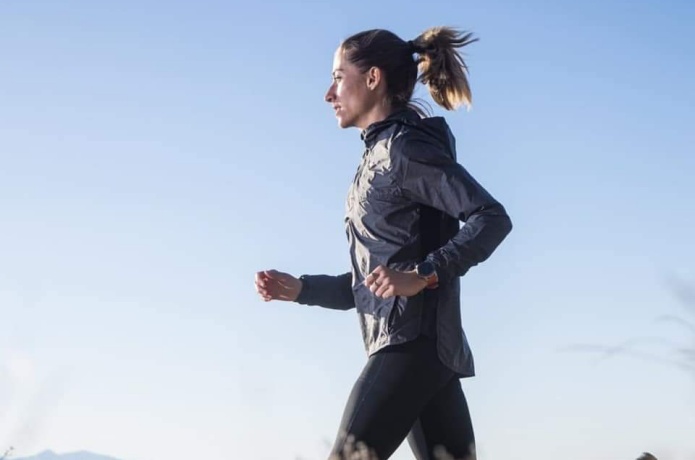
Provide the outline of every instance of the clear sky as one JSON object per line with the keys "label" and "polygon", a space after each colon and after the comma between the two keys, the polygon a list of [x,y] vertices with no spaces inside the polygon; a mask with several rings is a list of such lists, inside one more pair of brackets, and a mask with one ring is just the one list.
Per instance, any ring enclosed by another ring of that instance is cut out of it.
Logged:
{"label": "clear sky", "polygon": [[[474,351],[478,376],[462,381],[474,416],[480,459],[631,459],[648,449],[662,459],[693,459],[695,452],[695,373],[649,358],[678,358],[677,348],[695,348],[695,335],[683,324],[658,319],[668,314],[695,323],[695,306],[679,300],[674,283],[695,286],[695,88],[695,3],[689,0],[540,1],[319,2],[315,1],[68,1],[0,0],[0,449],[13,444],[19,457],[49,448],[61,452],[86,449],[128,460],[323,459],[335,433],[347,395],[365,360],[356,314],[257,299],[252,283],[255,270],[274,268],[292,273],[342,273],[350,268],[343,222],[344,199],[363,150],[358,130],[340,130],[323,95],[329,84],[333,51],[342,39],[365,28],[388,28],[408,40],[429,26],[450,25],[474,31],[481,39],[467,50],[474,96],[473,110],[445,114],[458,140],[460,162],[508,209],[516,228],[491,258],[462,279],[464,325]],[[619,345],[632,340],[626,351],[603,359],[578,345]],[[393,459],[412,458],[402,447]]]}

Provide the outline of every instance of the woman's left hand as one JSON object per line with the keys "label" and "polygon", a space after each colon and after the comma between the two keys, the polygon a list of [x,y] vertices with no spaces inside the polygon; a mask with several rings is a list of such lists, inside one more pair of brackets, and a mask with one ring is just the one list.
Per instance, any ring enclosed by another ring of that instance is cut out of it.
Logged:
{"label": "woman's left hand", "polygon": [[408,297],[416,295],[427,286],[427,282],[419,276],[415,271],[407,272],[402,272],[383,266],[379,266],[366,277],[364,283],[377,297],[386,298],[397,296],[403,296]]}

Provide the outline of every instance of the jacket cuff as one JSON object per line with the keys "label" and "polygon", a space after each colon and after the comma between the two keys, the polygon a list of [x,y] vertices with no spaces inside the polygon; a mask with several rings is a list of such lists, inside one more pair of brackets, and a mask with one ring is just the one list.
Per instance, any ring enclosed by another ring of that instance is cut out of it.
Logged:
{"label": "jacket cuff", "polygon": [[298,296],[295,302],[304,305],[312,305],[312,295],[313,293],[311,275],[303,275],[298,278],[302,283],[302,287]]}
{"label": "jacket cuff", "polygon": [[445,268],[442,258],[435,253],[430,253],[424,260],[428,262],[434,266],[438,281],[440,285],[448,279]]}
{"label": "jacket cuff", "polygon": [[443,250],[441,249],[431,253],[426,258],[426,260],[434,265],[437,274],[439,285],[441,285],[449,282],[455,278],[461,276],[467,272],[469,267],[464,269],[463,273],[459,274],[456,269],[457,268],[451,261]]}

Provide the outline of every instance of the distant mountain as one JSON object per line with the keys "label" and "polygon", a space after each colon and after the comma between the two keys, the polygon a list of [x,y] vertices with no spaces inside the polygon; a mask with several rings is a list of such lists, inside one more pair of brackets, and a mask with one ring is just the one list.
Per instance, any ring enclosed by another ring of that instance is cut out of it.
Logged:
{"label": "distant mountain", "polygon": [[50,450],[48,450],[34,456],[19,458],[11,457],[11,460],[119,460],[115,458],[83,451],[63,454],[57,454]]}

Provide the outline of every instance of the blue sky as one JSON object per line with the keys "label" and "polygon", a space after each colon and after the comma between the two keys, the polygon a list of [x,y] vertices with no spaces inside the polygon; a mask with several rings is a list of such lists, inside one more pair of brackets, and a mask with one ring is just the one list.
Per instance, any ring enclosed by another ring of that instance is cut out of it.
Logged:
{"label": "blue sky", "polygon": [[[678,301],[671,280],[694,285],[695,172],[694,3],[685,1],[487,2],[313,2],[129,1],[111,2],[0,1],[0,441],[23,455],[49,448],[60,452],[87,449],[129,460],[325,458],[349,391],[365,360],[355,313],[259,301],[253,289],[253,272],[271,267],[292,273],[342,273],[350,268],[343,225],[344,198],[363,149],[357,130],[340,131],[323,95],[329,83],[333,51],[343,37],[367,28],[388,28],[408,40],[429,26],[450,25],[472,30],[482,39],[467,50],[474,109],[445,114],[458,140],[460,162],[508,209],[516,227],[493,257],[463,278],[462,318],[475,355],[478,376],[463,382],[473,414],[480,458],[595,459],[633,458],[646,449],[665,459],[691,458],[695,453],[695,375],[666,364],[621,353],[603,361],[594,354],[570,349],[576,345],[617,345],[638,338],[630,350],[673,358],[675,346],[695,348],[695,339],[682,325],[657,320],[667,314],[695,322],[695,308]],[[392,458],[412,458],[405,447]]]}

